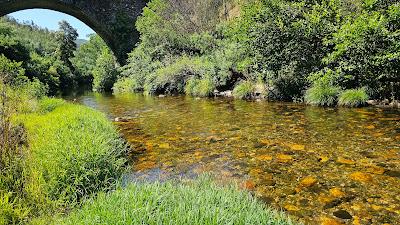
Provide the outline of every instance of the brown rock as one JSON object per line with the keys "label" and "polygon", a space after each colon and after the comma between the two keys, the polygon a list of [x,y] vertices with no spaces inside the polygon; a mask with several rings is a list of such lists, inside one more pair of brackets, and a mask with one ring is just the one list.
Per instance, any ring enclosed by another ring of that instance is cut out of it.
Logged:
{"label": "brown rock", "polygon": [[279,162],[288,162],[292,160],[293,158],[292,156],[283,154],[279,154],[278,156],[277,154],[277,158]]}
{"label": "brown rock", "polygon": [[254,190],[256,186],[254,182],[250,180],[248,180],[243,183],[243,188],[249,190]]}
{"label": "brown rock", "polygon": [[356,181],[365,183],[370,182],[374,181],[373,180],[373,177],[369,174],[361,172],[355,172],[350,175],[350,178]]}
{"label": "brown rock", "polygon": [[321,225],[344,225],[344,224],[335,219],[330,218],[326,217],[322,217],[321,220]]}
{"label": "brown rock", "polygon": [[331,196],[336,198],[340,198],[345,196],[345,193],[343,191],[342,192],[340,188],[333,188],[329,190],[329,192]]}
{"label": "brown rock", "polygon": [[283,207],[288,211],[298,211],[301,209],[296,206],[291,204],[287,204]]}
{"label": "brown rock", "polygon": [[337,159],[338,164],[339,163],[342,164],[353,165],[357,163],[355,161],[340,157]]}
{"label": "brown rock", "polygon": [[316,178],[312,177],[308,177],[304,178],[304,179],[300,181],[300,185],[301,187],[305,187],[307,188],[315,185],[318,181]]}

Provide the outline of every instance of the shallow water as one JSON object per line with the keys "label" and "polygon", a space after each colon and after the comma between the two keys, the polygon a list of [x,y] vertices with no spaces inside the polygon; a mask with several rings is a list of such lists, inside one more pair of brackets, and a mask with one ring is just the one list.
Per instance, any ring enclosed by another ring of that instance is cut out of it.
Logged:
{"label": "shallow water", "polygon": [[88,94],[77,98],[77,101],[105,112],[111,119],[117,117],[131,117],[128,122],[116,122],[129,144],[136,150],[130,154],[134,161],[134,170],[129,178],[136,179],[162,180],[174,177],[193,177],[203,172],[211,172],[223,180],[234,180],[240,182],[242,188],[248,189],[269,205],[286,211],[295,218],[310,224],[400,224],[400,110],[372,108],[351,109],[345,108],[322,108],[306,106],[299,104],[236,101],[225,99],[196,99],[182,96],[176,97],[156,98],[133,95],[110,96],[95,94]]}

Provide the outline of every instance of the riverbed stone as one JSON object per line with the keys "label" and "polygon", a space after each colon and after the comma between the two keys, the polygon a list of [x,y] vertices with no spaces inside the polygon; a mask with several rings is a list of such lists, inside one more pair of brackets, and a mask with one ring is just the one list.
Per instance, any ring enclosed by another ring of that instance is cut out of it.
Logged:
{"label": "riverbed stone", "polygon": [[331,196],[336,198],[340,198],[345,196],[345,193],[339,188],[336,187],[331,189],[330,188],[329,192]]}
{"label": "riverbed stone", "polygon": [[400,178],[400,171],[397,171],[389,170],[384,173],[384,174],[388,176],[393,177]]}
{"label": "riverbed stone", "polygon": [[319,220],[321,221],[321,225],[344,225],[344,224],[337,220],[332,218],[327,217],[323,217]]}
{"label": "riverbed stone", "polygon": [[369,174],[361,172],[355,172],[351,174],[350,173],[350,177],[352,180],[364,183],[371,182],[373,181],[373,177]]}
{"label": "riverbed stone", "polygon": [[318,180],[314,177],[307,177],[305,178],[300,181],[300,187],[303,187],[308,188],[314,186],[316,183],[317,185]]}
{"label": "riverbed stone", "polygon": [[336,217],[342,219],[348,220],[353,218],[351,214],[345,210],[339,210],[337,211],[336,211],[332,214]]}
{"label": "riverbed stone", "polygon": [[285,154],[278,154],[277,157],[278,161],[281,162],[285,162],[285,163],[290,161],[293,160],[293,156]]}
{"label": "riverbed stone", "polygon": [[352,160],[341,157],[340,156],[337,160],[338,163],[341,164],[352,165],[356,164],[356,162]]}

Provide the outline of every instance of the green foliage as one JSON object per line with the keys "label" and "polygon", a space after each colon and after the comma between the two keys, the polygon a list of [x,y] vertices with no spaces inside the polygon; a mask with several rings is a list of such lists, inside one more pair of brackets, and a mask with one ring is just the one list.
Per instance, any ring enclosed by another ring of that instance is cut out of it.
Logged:
{"label": "green foliage", "polygon": [[26,220],[26,219],[29,214],[29,209],[21,204],[21,199],[13,198],[11,193],[4,193],[0,192],[0,224],[21,224],[27,221]]}
{"label": "green foliage", "polygon": [[119,94],[122,93],[134,93],[138,91],[138,90],[142,90],[143,86],[138,84],[137,82],[138,81],[132,78],[128,77],[126,78],[121,78],[114,84],[113,89],[113,93]]}
{"label": "green foliage", "polygon": [[107,47],[106,43],[97,35],[91,35],[89,41],[83,44],[75,51],[74,56],[71,61],[75,69],[76,75],[79,76],[80,83],[91,83],[93,79],[93,71],[95,68],[98,57],[102,54],[102,50]]}
{"label": "green foliage", "polygon": [[25,79],[17,79],[11,83],[0,83],[0,173],[0,224],[18,224],[28,222],[30,218],[62,211],[73,207],[84,199],[93,195],[99,191],[108,191],[116,187],[118,181],[124,171],[126,147],[114,127],[103,114],[82,106],[69,104],[60,99],[45,98],[46,88],[37,80],[31,82]]}
{"label": "green foliage", "polygon": [[[62,89],[70,88],[77,83],[74,81],[78,78],[73,74],[74,70],[71,64],[64,62],[61,58],[61,44],[57,43],[57,38],[58,36],[60,42],[64,41],[62,33],[65,32],[60,32],[56,36],[56,32],[43,29],[32,23],[27,23],[21,24],[8,17],[4,17],[0,19],[0,52],[9,59],[21,63],[21,67],[25,70],[25,76],[32,80],[36,77],[41,82],[48,86],[50,95],[54,95]],[[67,47],[73,47],[73,43],[68,42],[68,46],[64,46],[64,50],[67,51]],[[71,52],[64,52],[69,56],[62,57],[65,61],[71,54]]]}
{"label": "green foliage", "polygon": [[65,104],[64,100],[59,99],[55,98],[43,97],[39,102],[39,109],[38,111],[42,113],[48,113],[54,111],[56,108],[61,106]]}
{"label": "green foliage", "polygon": [[212,96],[215,89],[215,85],[211,78],[206,78],[200,79],[192,78],[188,80],[185,88],[185,92],[186,94],[198,97],[208,97]]}
{"label": "green foliage", "polygon": [[100,92],[105,91],[111,91],[116,80],[118,76],[118,71],[116,59],[108,48],[103,48],[102,52],[97,59],[96,62],[95,66],[92,71],[94,79],[93,80],[93,90]]}
{"label": "green foliage", "polygon": [[338,103],[340,106],[357,107],[365,105],[367,100],[369,100],[369,97],[364,88],[359,88],[361,89],[354,89],[346,90],[344,91],[340,94]]}
{"label": "green foliage", "polygon": [[254,96],[255,86],[253,82],[249,81],[243,81],[236,86],[233,91],[233,96],[238,99],[249,99],[253,97]]}
{"label": "green foliage", "polygon": [[152,94],[169,93],[173,94],[178,93],[184,93],[185,89],[186,82],[189,78],[196,77],[201,77],[205,76],[210,73],[213,73],[213,67],[199,58],[191,58],[184,56],[179,58],[174,62],[169,65],[159,69],[152,73],[147,77],[145,82],[144,89],[147,94]]}
{"label": "green foliage", "polygon": [[[32,155],[29,164],[29,172],[33,175],[30,180],[30,185],[38,186],[43,188],[41,195],[48,197],[54,201],[61,201],[72,205],[78,203],[84,198],[102,190],[105,191],[113,189],[117,181],[124,170],[123,167],[125,162],[124,158],[125,145],[120,139],[112,124],[110,124],[103,114],[81,106],[68,104],[60,104],[60,102],[52,101],[51,105],[57,104],[58,106],[52,111],[46,114],[31,114],[17,118],[26,126],[30,138],[29,143],[29,149]],[[49,109],[49,100],[45,100],[46,102],[39,105],[46,107],[39,110],[43,112]]]}
{"label": "green foliage", "polygon": [[340,90],[340,88],[334,86],[318,84],[308,89],[305,95],[305,102],[308,104],[322,106],[335,106],[337,102],[337,100]]}
{"label": "green foliage", "polygon": [[[300,1],[278,0],[252,1],[224,1],[216,1],[212,4],[195,4],[191,1],[167,0],[152,0],[136,23],[141,36],[141,40],[137,49],[131,53],[128,65],[122,68],[121,80],[128,77],[134,87],[123,90],[155,92],[163,93],[182,92],[181,87],[188,83],[190,89],[201,76],[182,75],[185,70],[180,62],[190,58],[204,65],[199,67],[212,68],[208,75],[217,90],[232,90],[239,80],[261,81],[266,84],[271,91],[269,97],[281,100],[301,99],[310,86],[318,86],[318,79],[310,79],[313,75],[334,71],[335,76],[330,78],[330,86],[336,86],[342,89],[353,89],[364,85],[374,98],[384,98],[399,97],[399,49],[400,5],[395,1],[350,1],[338,0]],[[240,16],[230,20],[220,12],[230,13],[227,8],[241,7]],[[208,25],[198,15],[216,19]],[[192,10],[194,6],[199,8],[197,14]],[[189,72],[192,63],[187,63]],[[163,76],[164,71],[170,75]],[[204,9],[209,13],[204,15]],[[189,89],[186,94],[192,94]]]}
{"label": "green foliage", "polygon": [[398,82],[399,78],[400,62],[399,27],[400,3],[388,2],[381,6],[377,1],[373,1],[365,5],[365,9],[359,14],[354,17],[347,20],[338,27],[337,31],[333,33],[331,38],[326,41],[329,45],[334,45],[334,50],[325,57],[325,62],[335,67],[336,70],[340,69],[342,72],[338,80],[339,85],[347,89],[363,86],[367,87],[371,92],[375,98],[387,98],[391,95],[395,95],[399,96],[399,93],[390,93],[390,86],[391,82]]}
{"label": "green foliage", "polygon": [[96,199],[85,204],[82,209],[73,212],[70,216],[57,220],[52,224],[118,224],[122,223],[133,224],[219,224],[258,224],[285,225],[296,224],[282,214],[273,211],[247,193],[239,190],[235,185],[222,187],[213,183],[210,178],[202,177],[197,181],[184,184],[171,182],[163,183],[146,183],[132,184],[124,189],[119,189],[115,192],[106,194],[102,193]]}

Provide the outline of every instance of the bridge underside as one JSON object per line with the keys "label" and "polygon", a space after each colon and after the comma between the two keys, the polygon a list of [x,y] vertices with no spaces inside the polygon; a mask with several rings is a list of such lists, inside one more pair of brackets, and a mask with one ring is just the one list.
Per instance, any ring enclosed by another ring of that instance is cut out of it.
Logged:
{"label": "bridge underside", "polygon": [[20,10],[38,8],[49,9],[59,11],[68,14],[77,18],[89,26],[99,35],[100,35],[112,50],[120,63],[124,64],[127,58],[127,54],[132,50],[139,38],[139,34],[135,28],[135,23],[137,18],[141,13],[143,8],[146,4],[145,0],[87,0],[0,0],[0,17]]}

